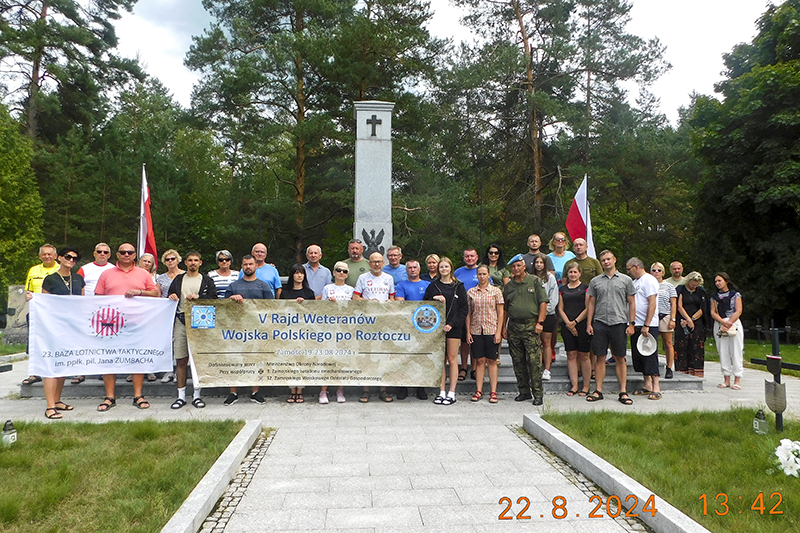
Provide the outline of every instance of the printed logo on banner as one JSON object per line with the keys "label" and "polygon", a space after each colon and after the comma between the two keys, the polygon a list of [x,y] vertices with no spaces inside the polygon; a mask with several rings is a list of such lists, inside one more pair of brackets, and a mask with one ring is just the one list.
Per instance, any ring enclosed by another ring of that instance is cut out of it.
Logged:
{"label": "printed logo on banner", "polygon": [[216,326],[216,306],[192,306],[191,321],[191,328],[196,329],[214,329]]}
{"label": "printed logo on banner", "polygon": [[419,332],[428,333],[435,331],[438,327],[440,325],[441,319],[439,311],[435,307],[428,305],[422,305],[414,311],[412,318],[415,327]]}
{"label": "printed logo on banner", "polygon": [[117,308],[109,306],[110,307],[101,308],[94,312],[91,317],[91,329],[95,336],[100,337],[113,337],[118,335],[125,325],[125,318],[123,313]]}

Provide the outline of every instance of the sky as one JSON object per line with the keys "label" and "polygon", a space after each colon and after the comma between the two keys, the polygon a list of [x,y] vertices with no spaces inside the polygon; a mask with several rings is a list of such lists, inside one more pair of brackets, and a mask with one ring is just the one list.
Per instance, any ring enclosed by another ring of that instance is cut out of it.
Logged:
{"label": "sky", "polygon": [[[738,43],[751,41],[756,32],[756,21],[770,2],[766,0],[673,0],[669,2],[654,0],[634,0],[628,31],[646,39],[657,37],[666,48],[665,58],[673,67],[652,86],[651,91],[660,99],[662,111],[674,125],[679,107],[689,105],[692,92],[712,95],[714,84],[723,79],[722,54],[728,52]],[[139,57],[146,71],[166,85],[181,105],[189,107],[192,86],[198,79],[198,75],[182,65],[194,35],[201,35],[212,19],[198,0],[139,0],[132,14],[125,14],[115,27],[120,40],[119,53],[127,57]],[[471,41],[470,31],[458,23],[459,13],[447,0],[430,0],[434,15],[428,30],[435,36]],[[636,94],[630,94],[631,102],[635,100]]]}

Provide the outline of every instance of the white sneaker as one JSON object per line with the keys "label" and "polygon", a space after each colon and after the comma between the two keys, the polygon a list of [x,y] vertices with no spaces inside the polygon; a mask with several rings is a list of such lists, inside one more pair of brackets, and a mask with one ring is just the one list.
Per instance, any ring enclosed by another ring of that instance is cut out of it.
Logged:
{"label": "white sneaker", "polygon": [[322,404],[328,404],[329,402],[327,394],[327,391],[321,391],[319,395],[319,403]]}
{"label": "white sneaker", "polygon": [[167,372],[169,373],[165,373],[161,380],[162,383],[170,383],[170,382],[175,380],[175,374],[171,372]]}
{"label": "white sneaker", "polygon": [[542,373],[542,380],[550,380],[551,378],[551,374],[549,370],[545,369]]}
{"label": "white sneaker", "polygon": [[337,402],[340,403],[344,403],[346,402],[345,395],[343,390],[337,390]]}

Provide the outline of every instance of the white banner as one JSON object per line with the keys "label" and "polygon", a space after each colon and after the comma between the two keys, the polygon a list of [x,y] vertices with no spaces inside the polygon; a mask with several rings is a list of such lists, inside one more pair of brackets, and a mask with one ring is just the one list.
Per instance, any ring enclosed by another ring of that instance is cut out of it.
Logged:
{"label": "white banner", "polygon": [[64,377],[78,375],[172,372],[172,330],[177,303],[170,299],[143,297],[126,298],[122,296],[63,296],[44,294],[34,294],[30,304],[29,374],[47,377]]}

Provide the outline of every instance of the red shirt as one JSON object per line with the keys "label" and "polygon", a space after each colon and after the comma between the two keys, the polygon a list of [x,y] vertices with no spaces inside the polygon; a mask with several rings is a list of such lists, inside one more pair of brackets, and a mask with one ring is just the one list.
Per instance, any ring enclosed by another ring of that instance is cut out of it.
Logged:
{"label": "red shirt", "polygon": [[147,291],[160,290],[153,279],[150,273],[144,269],[135,266],[126,272],[117,265],[113,268],[103,271],[94,290],[94,295],[124,295],[129,290],[138,290]]}

